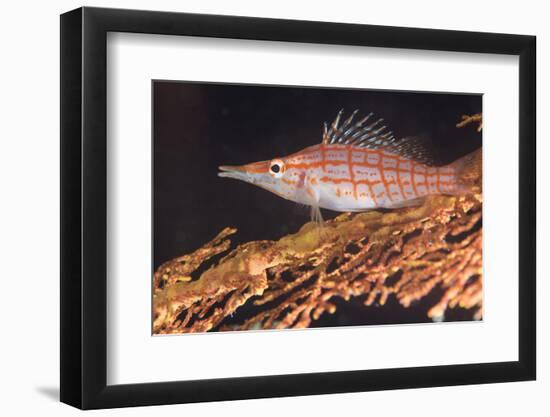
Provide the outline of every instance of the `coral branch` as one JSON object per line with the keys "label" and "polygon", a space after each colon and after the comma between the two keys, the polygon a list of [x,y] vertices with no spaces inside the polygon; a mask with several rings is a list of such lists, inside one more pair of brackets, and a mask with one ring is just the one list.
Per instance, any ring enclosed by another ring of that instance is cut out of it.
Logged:
{"label": "coral branch", "polygon": [[483,126],[482,125],[482,115],[483,114],[479,113],[478,114],[470,115],[462,115],[461,119],[462,119],[458,124],[457,122],[456,127],[461,128],[469,124],[476,123],[478,123],[477,129],[477,132],[481,132]]}

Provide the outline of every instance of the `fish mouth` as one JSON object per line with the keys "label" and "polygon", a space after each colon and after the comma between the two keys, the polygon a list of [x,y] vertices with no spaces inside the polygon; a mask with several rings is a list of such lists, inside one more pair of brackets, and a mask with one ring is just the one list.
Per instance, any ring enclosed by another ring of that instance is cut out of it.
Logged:
{"label": "fish mouth", "polygon": [[225,178],[231,178],[247,182],[253,182],[252,176],[247,172],[243,166],[228,166],[224,165],[217,168],[221,171],[218,173],[218,177]]}

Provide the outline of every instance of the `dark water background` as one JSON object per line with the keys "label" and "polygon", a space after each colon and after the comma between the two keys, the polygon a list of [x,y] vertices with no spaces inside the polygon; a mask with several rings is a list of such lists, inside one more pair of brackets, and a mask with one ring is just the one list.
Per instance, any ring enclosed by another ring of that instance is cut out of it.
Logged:
{"label": "dark water background", "polygon": [[[345,108],[344,117],[356,108],[361,110],[357,116],[373,111],[398,136],[428,135],[440,151],[441,163],[447,163],[481,146],[481,135],[472,127],[457,129],[455,125],[462,114],[480,113],[482,109],[482,95],[402,92],[374,90],[340,89],[217,84],[165,81],[153,81],[153,125],[154,191],[153,196],[154,270],[163,262],[195,250],[211,239],[225,227],[232,226],[239,230],[231,239],[236,244],[254,240],[273,240],[297,231],[309,218],[309,209],[281,198],[257,187],[232,179],[217,177],[218,165],[237,165],[284,156],[321,141],[323,121],[332,122],[340,109]],[[392,296],[383,308],[363,306],[359,300],[345,302],[336,300],[337,314],[323,316],[314,326],[426,322],[426,310],[436,302],[441,292],[437,290],[406,310]],[[471,320],[471,312],[458,309],[447,312],[446,321]],[[325,220],[339,213],[323,210]]]}

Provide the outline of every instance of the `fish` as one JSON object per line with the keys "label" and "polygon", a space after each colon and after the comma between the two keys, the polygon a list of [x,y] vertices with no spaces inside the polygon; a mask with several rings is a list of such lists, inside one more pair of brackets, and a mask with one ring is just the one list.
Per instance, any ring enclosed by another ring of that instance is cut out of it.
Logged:
{"label": "fish", "polygon": [[427,140],[422,137],[406,137],[398,138],[382,123],[384,119],[380,118],[373,120],[373,112],[354,122],[358,110],[353,111],[351,115],[341,123],[343,112],[342,108],[330,126],[325,122],[321,142],[305,148],[291,155],[235,166],[225,165],[219,166],[218,177],[237,179],[264,189],[284,199],[310,206],[312,220],[322,224],[321,208],[339,212],[359,212],[377,209],[392,209],[419,206],[429,195],[458,195],[468,191],[471,185],[462,180],[464,172],[480,157],[480,152],[473,152],[447,165],[437,166]]}

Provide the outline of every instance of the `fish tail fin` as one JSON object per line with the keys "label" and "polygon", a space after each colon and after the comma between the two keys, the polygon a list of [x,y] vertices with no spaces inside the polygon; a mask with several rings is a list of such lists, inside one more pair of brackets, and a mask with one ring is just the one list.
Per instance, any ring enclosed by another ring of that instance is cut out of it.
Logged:
{"label": "fish tail fin", "polygon": [[482,189],[482,148],[480,148],[462,157],[450,164],[456,172],[456,194],[473,193],[479,193]]}

